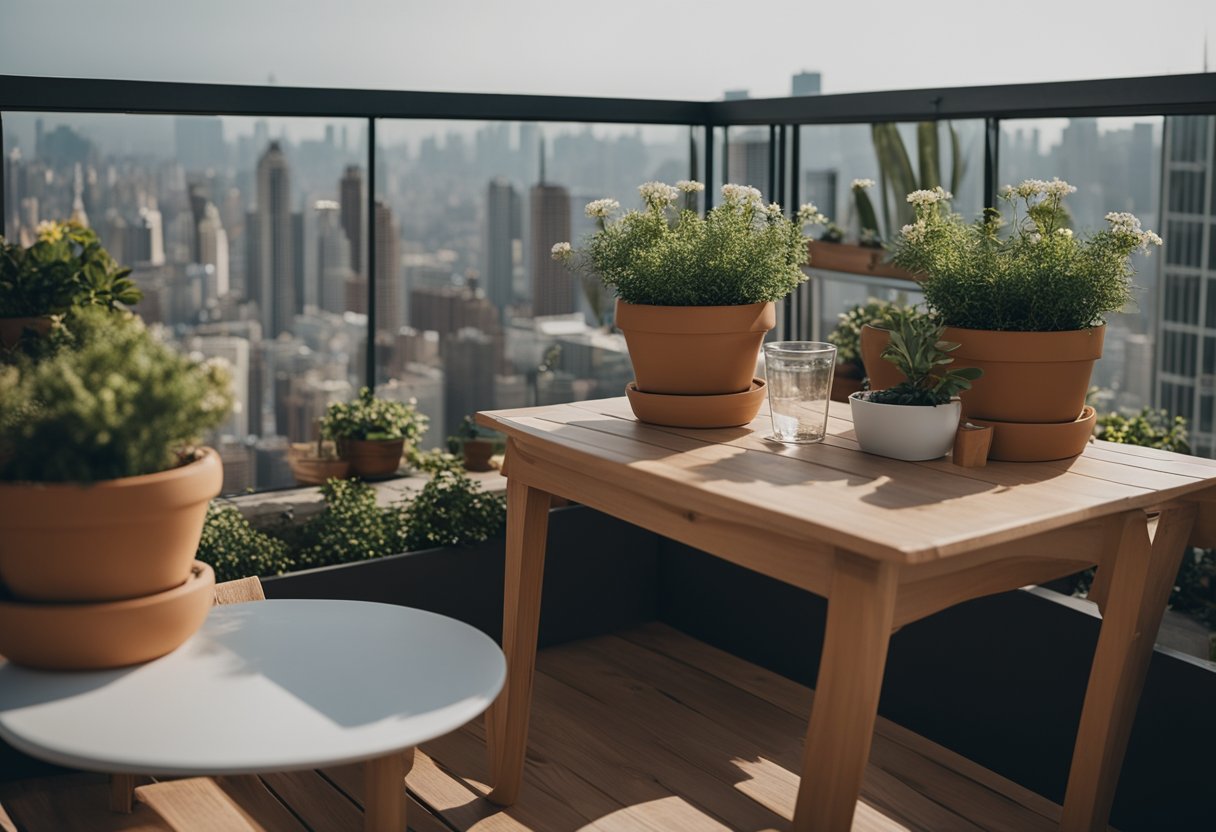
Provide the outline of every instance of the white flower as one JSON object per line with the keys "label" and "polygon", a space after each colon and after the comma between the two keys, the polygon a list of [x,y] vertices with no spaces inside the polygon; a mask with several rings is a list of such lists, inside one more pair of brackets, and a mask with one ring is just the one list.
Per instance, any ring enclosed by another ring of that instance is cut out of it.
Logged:
{"label": "white flower", "polygon": [[940,186],[937,186],[930,190],[918,190],[908,194],[905,201],[919,207],[925,207],[952,199],[953,195]]}
{"label": "white flower", "polygon": [[692,180],[681,180],[676,183],[676,188],[683,193],[697,193],[705,190],[705,184]]}
{"label": "white flower", "polygon": [[1076,192],[1077,188],[1062,180],[1056,177],[1049,182],[1044,184],[1044,191],[1047,195],[1052,196],[1062,197]]}
{"label": "white flower", "polygon": [[1073,231],[1068,228],[1060,228],[1055,231],[1056,235],[1062,236],[1066,238],[1073,238]]}
{"label": "white flower", "polygon": [[1142,245],[1145,251],[1148,251],[1148,244],[1158,246],[1164,245],[1161,237],[1153,231],[1144,231]]}
{"label": "white flower", "polygon": [[1139,235],[1142,233],[1141,228],[1141,221],[1133,214],[1126,212],[1111,212],[1105,215],[1105,218],[1111,226],[1112,233],[1123,233]]}
{"label": "white flower", "polygon": [[783,212],[781,205],[775,202],[773,202],[766,206],[766,212],[770,218],[776,218],[782,216]]}
{"label": "white flower", "polygon": [[1032,232],[1026,235],[1028,240],[1032,244],[1036,244],[1042,241],[1042,235],[1037,232]]}
{"label": "white flower", "polygon": [[609,216],[620,208],[619,202],[614,199],[599,199],[588,203],[585,210],[586,216],[596,218],[604,218]]}
{"label": "white flower", "polygon": [[909,243],[919,243],[924,241],[927,231],[927,225],[923,218],[917,220],[915,223],[906,225],[901,228],[901,234]]}
{"label": "white flower", "polygon": [[735,184],[727,184],[722,186],[721,192],[724,204],[735,206],[743,206],[750,205],[754,207],[759,207],[763,204],[761,192],[753,187]]}
{"label": "white flower", "polygon": [[812,203],[805,203],[800,208],[797,215],[798,221],[804,225],[825,225],[829,222],[829,218],[820,212],[816,206]]}
{"label": "white flower", "polygon": [[679,191],[675,188],[662,182],[653,181],[642,184],[638,189],[645,203],[652,208],[663,208],[673,203],[679,195]]}
{"label": "white flower", "polygon": [[851,188],[855,190],[860,189],[868,189],[875,186],[875,182],[873,179],[865,178],[852,179]]}
{"label": "white flower", "polygon": [[552,246],[551,253],[554,260],[563,260],[572,256],[572,245],[568,242],[558,242]]}
{"label": "white flower", "polygon": [[1003,198],[1009,199],[1015,194],[1015,190],[1012,185],[1006,184],[999,189],[999,195]]}

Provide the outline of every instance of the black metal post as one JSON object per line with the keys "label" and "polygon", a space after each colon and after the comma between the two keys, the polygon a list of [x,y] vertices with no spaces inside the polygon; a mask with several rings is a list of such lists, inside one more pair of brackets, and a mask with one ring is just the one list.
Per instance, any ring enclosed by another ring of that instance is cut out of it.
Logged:
{"label": "black metal post", "polygon": [[777,137],[778,133],[776,124],[769,124],[769,130],[768,153],[768,186],[765,196],[769,201],[773,201],[776,195],[778,178],[777,169]]}
{"label": "black metal post", "polygon": [[704,181],[706,188],[704,195],[704,204],[706,213],[713,208],[714,202],[714,129],[713,125],[708,124],[704,126],[705,136],[704,167]]}
{"label": "black metal post", "polygon": [[[7,190],[5,174],[5,166],[3,158],[0,158],[0,237],[6,237],[7,233],[6,224],[8,207],[6,201]],[[4,157],[4,144],[3,113],[0,111],[0,157]]]}
{"label": "black metal post", "polygon": [[984,203],[986,207],[995,206],[997,202],[999,167],[1000,120],[995,117],[987,117],[985,121],[984,172]]}
{"label": "black metal post", "polygon": [[376,118],[368,118],[367,164],[368,175],[367,188],[367,250],[365,259],[367,275],[367,311],[366,386],[374,390],[376,386],[376,299],[376,225],[375,220],[376,166]]}
{"label": "black metal post", "polygon": [[729,131],[730,129],[728,125],[722,125],[723,135],[723,141],[721,165],[721,169],[722,173],[721,177],[723,185],[728,184],[730,176],[729,161]]}

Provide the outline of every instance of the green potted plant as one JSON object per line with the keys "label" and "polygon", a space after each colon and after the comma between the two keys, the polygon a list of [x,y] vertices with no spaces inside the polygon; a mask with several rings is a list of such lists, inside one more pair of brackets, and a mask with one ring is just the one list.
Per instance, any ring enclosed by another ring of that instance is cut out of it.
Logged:
{"label": "green potted plant", "polygon": [[494,451],[494,444],[492,440],[482,437],[478,426],[473,416],[465,416],[456,435],[449,438],[448,446],[451,452],[455,453],[459,450],[462,454],[464,468],[469,471],[480,472],[491,471],[493,467],[490,461]]}
{"label": "green potted plant", "polygon": [[873,367],[879,381],[871,380],[870,387],[890,387],[903,379],[893,366],[880,360],[887,343],[886,331],[900,316],[914,314],[916,310],[896,302],[879,300],[871,298],[866,303],[853,306],[840,314],[838,324],[827,337],[827,341],[837,346],[837,365],[833,381],[833,400],[847,401],[850,394],[862,389],[869,365]]}
{"label": "green potted plant", "polygon": [[336,441],[339,456],[349,462],[351,474],[365,479],[391,476],[399,469],[406,442],[416,443],[427,430],[428,418],[416,410],[415,402],[401,402],[376,397],[371,389],[364,387],[353,401],[346,403],[338,402],[330,404],[322,421],[322,435]]}
{"label": "green potted plant", "polygon": [[863,451],[904,460],[926,460],[941,457],[950,449],[962,415],[958,394],[968,389],[983,372],[977,368],[945,368],[954,362],[950,355],[960,346],[942,339],[942,327],[926,316],[905,316],[894,323],[883,358],[894,365],[906,380],[888,389],[856,392],[849,399],[858,443]]}
{"label": "green potted plant", "polygon": [[915,208],[915,221],[905,226],[895,244],[895,263],[923,275],[921,282],[928,308],[947,326],[945,338],[964,344],[955,356],[958,365],[984,368],[985,379],[962,397],[966,416],[993,422],[1057,425],[1063,430],[1086,414],[1092,422],[1094,411],[1083,409],[1094,362],[1101,356],[1106,314],[1122,309],[1132,298],[1130,255],[1162,242],[1154,232],[1142,230],[1138,219],[1127,213],[1108,213],[1108,227],[1083,239],[1069,228],[1063,198],[1077,190],[1065,181],[1028,180],[1000,192],[1013,214],[1008,224],[996,208],[987,209],[976,222],[968,222],[949,209],[950,194],[940,188],[909,193],[908,200]]}
{"label": "green potted plant", "polygon": [[636,414],[642,396],[659,397],[676,413],[666,424],[680,424],[680,412],[701,414],[715,403],[704,397],[752,395],[756,411],[764,399],[753,375],[763,335],[776,325],[775,304],[806,279],[801,268],[807,258],[803,226],[827,221],[812,205],[804,205],[793,219],[787,218],[778,204],[764,205],[758,190],[737,184],[722,187],[722,202],[702,217],[688,207],[677,211],[675,205],[681,194],[691,195],[705,188],[699,182],[683,181],[674,186],[652,181],[639,187],[645,207],[611,219],[621,206],[614,200],[598,200],[587,205],[587,214],[596,219],[598,227],[583,252],[576,253],[568,243],[557,243],[553,257],[594,273],[617,295],[615,323],[625,335],[637,380],[628,392]]}
{"label": "green potted plant", "polygon": [[131,270],[119,266],[104,248],[92,229],[70,222],[43,222],[37,229],[37,239],[29,248],[0,238],[0,346],[11,349],[27,332],[44,335],[50,330],[55,316],[61,316],[71,309],[92,305],[113,309],[119,304],[131,305],[138,302],[142,294],[129,277]]}
{"label": "green potted plant", "polygon": [[[60,659],[72,667],[112,666],[150,659],[173,648],[201,622],[211,598],[199,583],[214,582],[210,570],[193,563],[208,502],[221,491],[222,471],[218,454],[197,444],[200,436],[223,421],[232,404],[229,372],[218,362],[197,362],[157,339],[130,313],[81,308],[67,317],[56,349],[38,362],[25,356],[0,370],[0,584],[13,600],[4,606],[0,630],[16,638],[29,627],[51,640],[42,661],[52,666]],[[128,637],[92,642],[112,625]],[[86,647],[97,648],[91,659],[78,652]]]}

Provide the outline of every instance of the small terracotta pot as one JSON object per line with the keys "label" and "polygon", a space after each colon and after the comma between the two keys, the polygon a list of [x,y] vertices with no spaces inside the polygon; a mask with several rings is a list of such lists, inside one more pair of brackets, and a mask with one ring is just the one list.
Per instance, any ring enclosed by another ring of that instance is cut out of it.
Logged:
{"label": "small terracotta pot", "polygon": [[494,469],[490,462],[494,449],[494,443],[485,439],[465,439],[462,447],[463,459],[463,464],[466,470],[476,472],[484,472]]}
{"label": "small terracotta pot", "polygon": [[836,243],[817,240],[807,240],[809,263],[810,268],[856,274],[899,278],[911,281],[917,280],[915,275],[888,262],[888,252],[881,248],[870,247],[849,243]]}
{"label": "small terracotta pot", "polygon": [[351,466],[347,460],[339,459],[325,459],[301,456],[289,456],[288,461],[297,483],[301,485],[322,485],[332,478],[343,479],[349,476]]}
{"label": "small terracotta pot", "polygon": [[195,461],[164,472],[100,482],[88,485],[49,483],[0,483],[0,580],[19,601],[111,601],[146,596],[178,587],[189,577],[209,501],[220,493],[223,478],[221,460],[215,451],[205,447]]}
{"label": "small terracotta pot", "polygon": [[882,358],[882,354],[890,342],[890,331],[865,324],[860,330],[860,350],[865,371],[868,378],[871,390],[879,390],[888,389],[904,382],[907,378],[894,364]]}
{"label": "small terracotta pot", "polygon": [[16,664],[47,670],[94,670],[116,668],[149,661],[174,651],[201,627],[213,603],[215,579],[212,567],[194,560],[186,582],[167,591],[128,600],[97,603],[28,603],[0,601],[0,654]]}
{"label": "small terracotta pot", "polygon": [[0,347],[11,349],[17,345],[23,335],[28,331],[32,331],[39,337],[45,337],[51,330],[53,323],[51,317],[37,317],[0,318]]}
{"label": "small terracotta pot", "polygon": [[615,324],[624,334],[635,373],[637,389],[645,393],[685,395],[714,395],[746,392],[750,389],[764,335],[776,325],[775,305],[771,302],[732,306],[687,307],[635,305],[617,299]]}
{"label": "small terracotta pot", "polygon": [[386,478],[394,475],[399,469],[404,448],[404,439],[390,440],[373,440],[339,439],[337,442],[339,455],[350,464],[350,475],[365,479]]}
{"label": "small terracotta pot", "polygon": [[1105,326],[1088,329],[1059,332],[1007,332],[946,327],[942,338],[962,345],[951,355],[955,359],[950,368],[979,367],[985,374],[961,395],[965,417],[1023,423],[1051,423],[1074,422],[1084,407],[1094,363],[1102,356]]}

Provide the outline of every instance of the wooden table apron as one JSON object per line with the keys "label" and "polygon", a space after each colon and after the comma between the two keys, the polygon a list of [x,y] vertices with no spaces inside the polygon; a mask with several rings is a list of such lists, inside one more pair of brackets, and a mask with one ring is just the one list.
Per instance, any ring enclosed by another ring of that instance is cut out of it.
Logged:
{"label": "wooden table apron", "polygon": [[[549,506],[552,495],[573,500],[829,599],[827,624],[793,821],[794,830],[849,830],[868,758],[890,635],[899,627],[966,600],[1068,575],[1092,565],[1099,566],[1091,594],[1104,614],[1073,755],[1061,825],[1066,830],[1105,830],[1136,706],[1157,630],[1186,545],[1216,546],[1216,466],[1193,465],[1194,488],[1143,472],[1163,499],[1139,498],[1146,505],[1077,514],[1077,519],[1034,533],[1008,532],[1000,543],[959,540],[948,556],[913,562],[782,529],[753,506],[702,502],[688,490],[680,496],[638,489],[634,461],[609,442],[592,452],[554,432],[552,438],[530,428],[543,418],[560,425],[574,414],[625,417],[617,399],[569,406],[478,414],[482,424],[507,433],[508,516],[503,641],[508,667],[507,683],[486,716],[493,802],[510,806],[521,787],[533,679]],[[834,409],[829,444],[855,449],[840,409]],[[660,429],[671,446],[694,450],[697,432]],[[714,432],[707,442],[749,442],[737,432]],[[866,456],[865,464],[909,465]],[[617,431],[624,435],[649,428],[635,425]]]}

